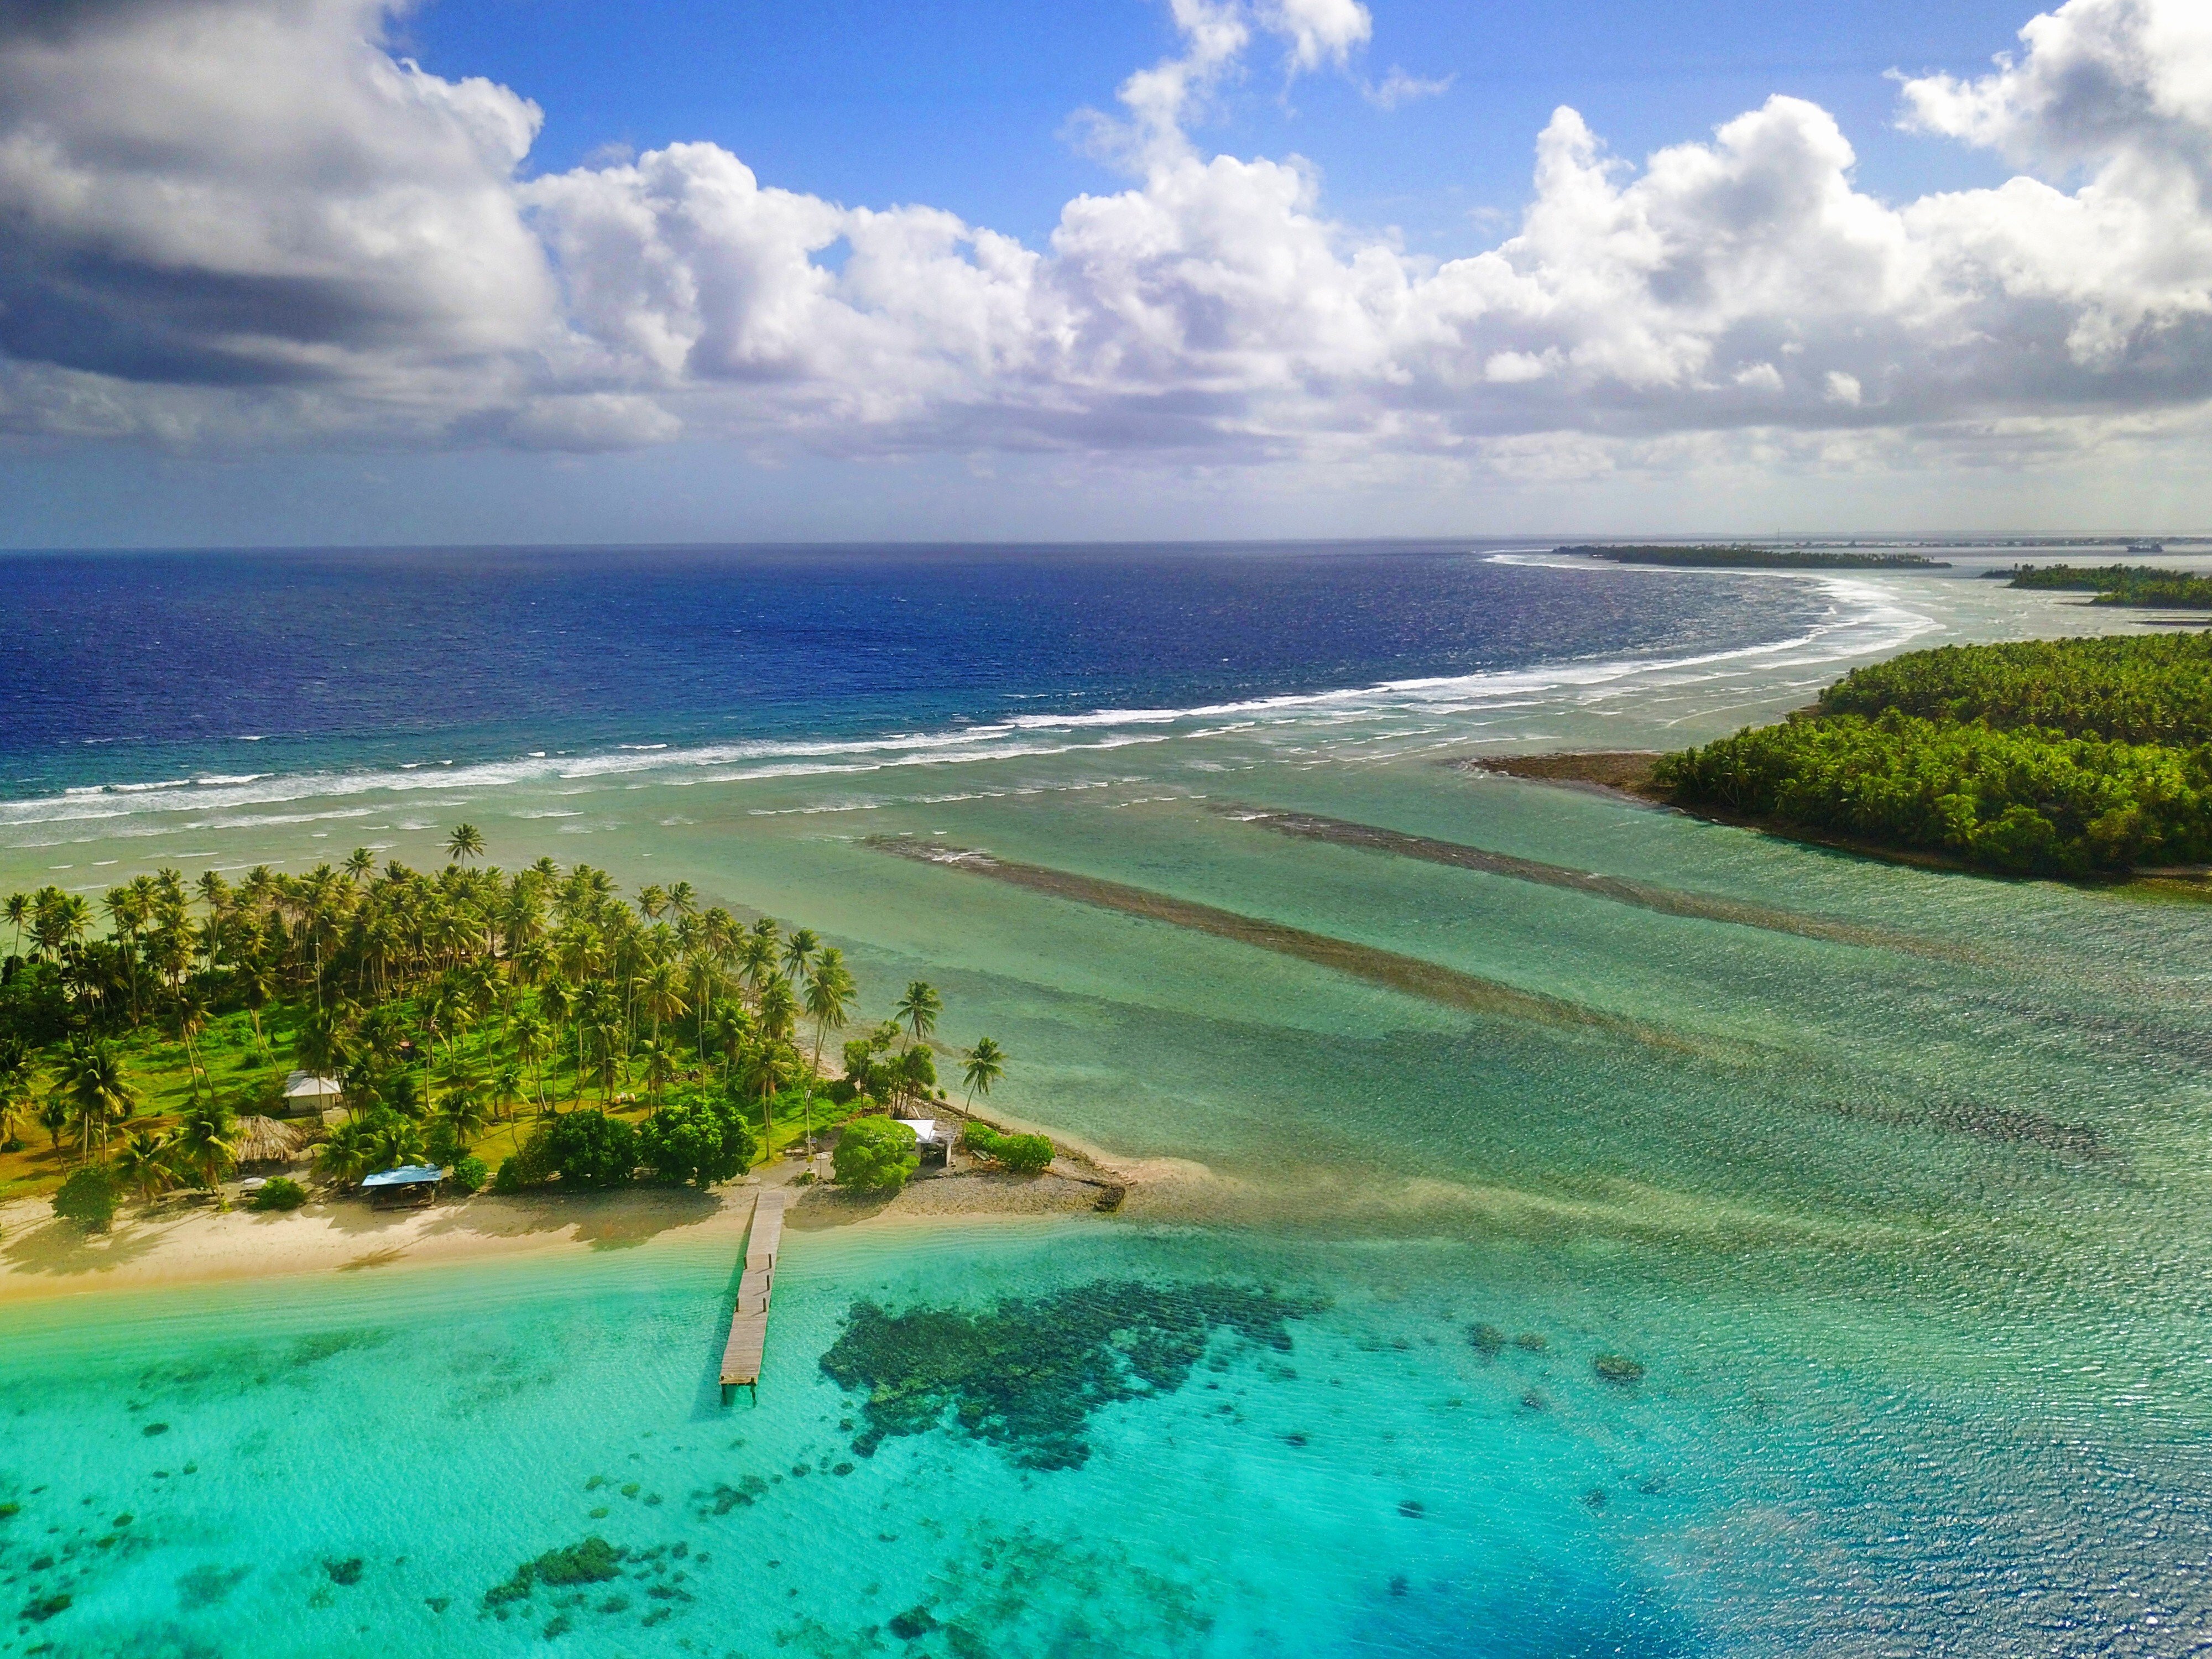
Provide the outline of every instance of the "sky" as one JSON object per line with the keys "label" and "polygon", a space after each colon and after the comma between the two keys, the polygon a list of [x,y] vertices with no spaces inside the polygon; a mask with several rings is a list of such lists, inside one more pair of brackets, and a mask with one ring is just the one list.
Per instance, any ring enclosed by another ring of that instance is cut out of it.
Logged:
{"label": "sky", "polygon": [[2212,522],[2212,9],[2199,0],[2077,0],[2041,15],[2016,3],[1393,3],[1391,0],[1104,0],[1079,8],[822,0],[809,7],[532,0],[0,0],[0,547],[1952,532],[2185,532]]}

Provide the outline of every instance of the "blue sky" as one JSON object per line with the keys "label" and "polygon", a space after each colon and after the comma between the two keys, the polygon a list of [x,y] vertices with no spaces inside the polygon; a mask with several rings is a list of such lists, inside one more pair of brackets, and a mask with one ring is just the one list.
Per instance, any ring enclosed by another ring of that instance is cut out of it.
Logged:
{"label": "blue sky", "polygon": [[[1063,137],[1072,111],[1109,105],[1127,70],[1172,53],[1176,41],[1167,9],[1153,0],[1095,0],[1084,6],[896,4],[830,0],[804,7],[639,0],[618,8],[579,0],[437,0],[403,24],[397,43],[442,76],[488,75],[535,99],[547,116],[532,164],[548,171],[579,165],[604,146],[648,149],[681,139],[712,139],[744,158],[767,181],[858,204],[931,203],[1037,243],[1073,195],[1116,189],[1124,181]],[[1860,0],[1848,6],[1775,5],[1771,1],[1408,4],[1375,0],[1373,38],[1358,68],[1377,82],[1393,67],[1452,83],[1443,94],[1381,112],[1344,76],[1304,76],[1291,88],[1261,53],[1220,115],[1196,129],[1210,146],[1242,155],[1301,153],[1321,167],[1334,213],[1359,224],[1401,227],[1413,246],[1448,257],[1488,246],[1527,201],[1534,135],[1561,102],[1578,108],[1620,154],[1632,157],[1705,132],[1779,91],[1811,100],[1836,112],[1858,151],[1864,187],[1893,197],[2002,180],[2001,162],[1946,140],[1898,133],[1895,70],[1980,72],[2027,18],[2019,3]]]}
{"label": "blue sky", "polygon": [[1408,4],[1403,0],[1121,0],[1072,8],[823,2],[807,8],[536,0],[60,0],[0,18],[0,545],[1754,532],[1765,529],[2179,530],[2212,522],[2212,11],[2197,0],[1947,3]]}

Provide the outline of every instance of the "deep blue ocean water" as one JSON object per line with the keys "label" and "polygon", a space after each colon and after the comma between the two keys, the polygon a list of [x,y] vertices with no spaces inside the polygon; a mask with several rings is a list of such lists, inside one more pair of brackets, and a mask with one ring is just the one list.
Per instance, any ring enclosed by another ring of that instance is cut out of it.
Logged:
{"label": "deep blue ocean water", "polygon": [[0,632],[0,791],[20,797],[93,784],[615,750],[622,746],[858,738],[1103,709],[1185,708],[1565,661],[1722,650],[1791,633],[1824,608],[1802,585],[1601,567],[1566,571],[1490,563],[1479,544],[1451,543],[1125,548],[830,547],[14,555],[0,560],[9,622]]}
{"label": "deep blue ocean water", "polygon": [[[1505,746],[1671,748],[1796,708],[1847,666],[1915,644],[2094,628],[2108,619],[1958,573],[1856,580],[1532,565],[1457,543],[1347,547],[229,554],[0,559],[0,892],[55,884],[93,896],[144,869],[308,870],[358,846],[430,868],[464,817],[509,869],[545,854],[815,928],[848,953],[869,1022],[915,976],[942,990],[949,1051],[989,1034],[1013,1056],[992,1108],[1097,1146],[1139,1176],[1118,1214],[953,1218],[808,1200],[786,1236],[761,1396],[723,1405],[714,1386],[740,1246],[698,1200],[455,1201],[430,1227],[565,1241],[543,1255],[411,1261],[386,1218],[347,1200],[226,1221],[246,1249],[322,1239],[339,1269],[125,1288],[174,1222],[130,1216],[103,1242],[27,1205],[0,1214],[0,1655],[247,1659],[574,1654],[655,1659],[1275,1659],[1286,1655],[1674,1659],[2184,1654],[2212,1642],[2207,1255],[2212,1255],[2212,911],[2117,893],[1906,870],[1452,763]],[[1087,1455],[1000,1437],[963,1406],[877,1442],[866,1391],[824,1367],[864,1309],[1014,1319],[1006,1365],[1066,1379]],[[971,861],[886,857],[906,841],[978,848],[1414,959],[1602,1017],[1594,1024],[1439,1003],[1243,941],[983,878]],[[1272,832],[1266,811],[1313,812],[1849,927],[1814,936],[1620,902],[1611,883],[1538,882]],[[1094,1324],[1135,1285],[1161,1310],[1267,1291],[1292,1304],[1274,1342],[1215,1329],[1175,1386],[1081,1393],[1166,1327]],[[623,1553],[618,1580],[507,1595],[519,1567],[597,1534]],[[267,1070],[236,1028],[203,1038],[225,1089]]]}

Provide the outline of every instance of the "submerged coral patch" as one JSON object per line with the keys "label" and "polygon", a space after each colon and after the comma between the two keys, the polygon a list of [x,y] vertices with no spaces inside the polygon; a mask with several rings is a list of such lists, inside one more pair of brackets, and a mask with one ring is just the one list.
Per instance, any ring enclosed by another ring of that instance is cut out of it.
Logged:
{"label": "submerged coral patch", "polygon": [[610,1581],[620,1577],[624,1552],[595,1534],[574,1545],[555,1548],[519,1565],[508,1580],[485,1593],[484,1604],[489,1610],[529,1599],[537,1587],[560,1588]]}
{"label": "submerged coral patch", "polygon": [[1036,1468],[1077,1468],[1090,1455],[1084,1431],[1091,1414],[1106,1404],[1178,1391],[1218,1330],[1280,1352],[1291,1348],[1287,1322],[1316,1310],[1317,1304],[1229,1284],[1154,1285],[1129,1281],[1099,1281],[1039,1297],[1003,1300],[984,1312],[924,1308],[894,1315],[869,1302],[854,1304],[839,1340],[822,1357],[822,1370],[842,1388],[865,1395],[854,1449],[869,1456],[885,1437],[921,1433],[942,1425],[948,1407],[958,1430],[1006,1448],[1016,1464]]}

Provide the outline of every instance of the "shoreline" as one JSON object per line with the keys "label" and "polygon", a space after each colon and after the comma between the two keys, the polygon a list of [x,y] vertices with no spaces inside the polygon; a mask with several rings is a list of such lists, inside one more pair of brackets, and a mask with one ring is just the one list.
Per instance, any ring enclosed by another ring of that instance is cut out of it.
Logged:
{"label": "shoreline", "polygon": [[799,1181],[828,1159],[770,1165],[753,1176],[709,1190],[640,1187],[574,1194],[477,1194],[417,1209],[378,1210],[356,1199],[316,1200],[294,1212],[260,1212],[173,1199],[120,1211],[108,1233],[91,1233],[56,1216],[46,1196],[0,1202],[0,1309],[83,1295],[390,1268],[506,1261],[633,1248],[670,1236],[738,1249],[750,1222],[754,1196],[768,1187],[797,1188],[787,1224],[798,1231],[818,1231],[878,1219],[923,1225],[1092,1213],[1102,1208],[1094,1178],[1052,1170],[1026,1178],[968,1169],[915,1180],[889,1199]]}
{"label": "shoreline", "polygon": [[1440,763],[1464,772],[1501,776],[1589,792],[1703,821],[1746,830],[1798,845],[1835,851],[1883,863],[1996,881],[2058,880],[2067,886],[2105,890],[2148,889],[2183,896],[2212,896],[2205,871],[2191,868],[2146,868],[2100,878],[2012,876],[1943,854],[1893,847],[1793,825],[1780,820],[1677,802],[1651,783],[1652,769],[1662,750],[1570,750],[1519,755],[1462,757]]}
{"label": "shoreline", "polygon": [[1941,854],[1894,848],[1789,824],[1780,820],[1677,802],[1651,783],[1651,773],[1662,750],[1589,750],[1459,758],[1443,763],[1462,770],[1588,791],[1703,821],[1749,830],[1801,845],[1841,852],[1884,863],[2001,880],[2015,879]]}

